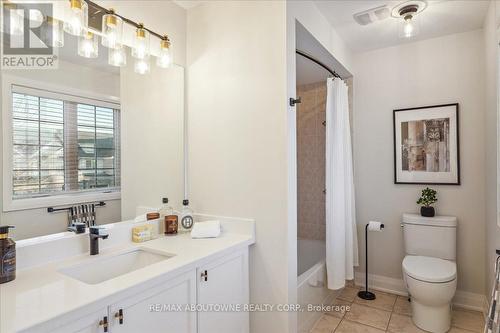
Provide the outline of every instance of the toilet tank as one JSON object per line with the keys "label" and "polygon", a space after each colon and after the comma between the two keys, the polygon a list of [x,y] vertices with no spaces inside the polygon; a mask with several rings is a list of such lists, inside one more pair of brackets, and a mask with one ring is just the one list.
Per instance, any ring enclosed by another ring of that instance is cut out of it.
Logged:
{"label": "toilet tank", "polygon": [[450,216],[436,216],[431,218],[422,216],[417,214],[403,214],[402,223],[405,248],[406,255],[417,255],[435,257],[443,259],[452,260],[456,260],[456,238],[457,218]]}

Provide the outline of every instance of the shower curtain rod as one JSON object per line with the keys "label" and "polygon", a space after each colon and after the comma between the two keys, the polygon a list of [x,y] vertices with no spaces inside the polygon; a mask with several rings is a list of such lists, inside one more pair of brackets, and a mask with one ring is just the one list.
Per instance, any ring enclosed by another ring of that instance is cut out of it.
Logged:
{"label": "shower curtain rod", "polygon": [[333,76],[342,80],[343,80],[341,76],[333,70],[321,62],[310,55],[304,52],[297,49],[296,52],[296,54],[298,54],[314,62],[322,67],[326,70]]}

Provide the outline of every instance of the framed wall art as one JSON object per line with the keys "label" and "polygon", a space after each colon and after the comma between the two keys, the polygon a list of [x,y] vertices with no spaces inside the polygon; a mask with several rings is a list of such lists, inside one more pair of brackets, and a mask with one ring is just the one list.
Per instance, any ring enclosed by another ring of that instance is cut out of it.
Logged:
{"label": "framed wall art", "polygon": [[450,104],[420,107],[394,110],[394,148],[395,184],[402,184],[460,185],[459,126],[459,104]]}

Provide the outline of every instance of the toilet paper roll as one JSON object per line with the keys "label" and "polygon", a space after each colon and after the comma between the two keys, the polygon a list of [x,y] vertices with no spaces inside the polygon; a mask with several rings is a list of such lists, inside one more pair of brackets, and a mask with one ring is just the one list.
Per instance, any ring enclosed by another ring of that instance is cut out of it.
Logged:
{"label": "toilet paper roll", "polygon": [[378,232],[383,230],[384,226],[381,222],[375,221],[370,221],[368,224],[368,230],[371,231],[376,231]]}

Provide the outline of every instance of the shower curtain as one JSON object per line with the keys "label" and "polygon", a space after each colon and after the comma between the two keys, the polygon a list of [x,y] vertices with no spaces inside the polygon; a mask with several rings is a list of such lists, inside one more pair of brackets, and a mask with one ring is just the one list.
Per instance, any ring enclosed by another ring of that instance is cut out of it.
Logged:
{"label": "shower curtain", "polygon": [[326,256],[328,288],[333,290],[343,288],[346,280],[354,280],[354,266],[358,265],[357,233],[356,228],[352,154],[348,98],[348,86],[339,78],[327,78],[326,124]]}

